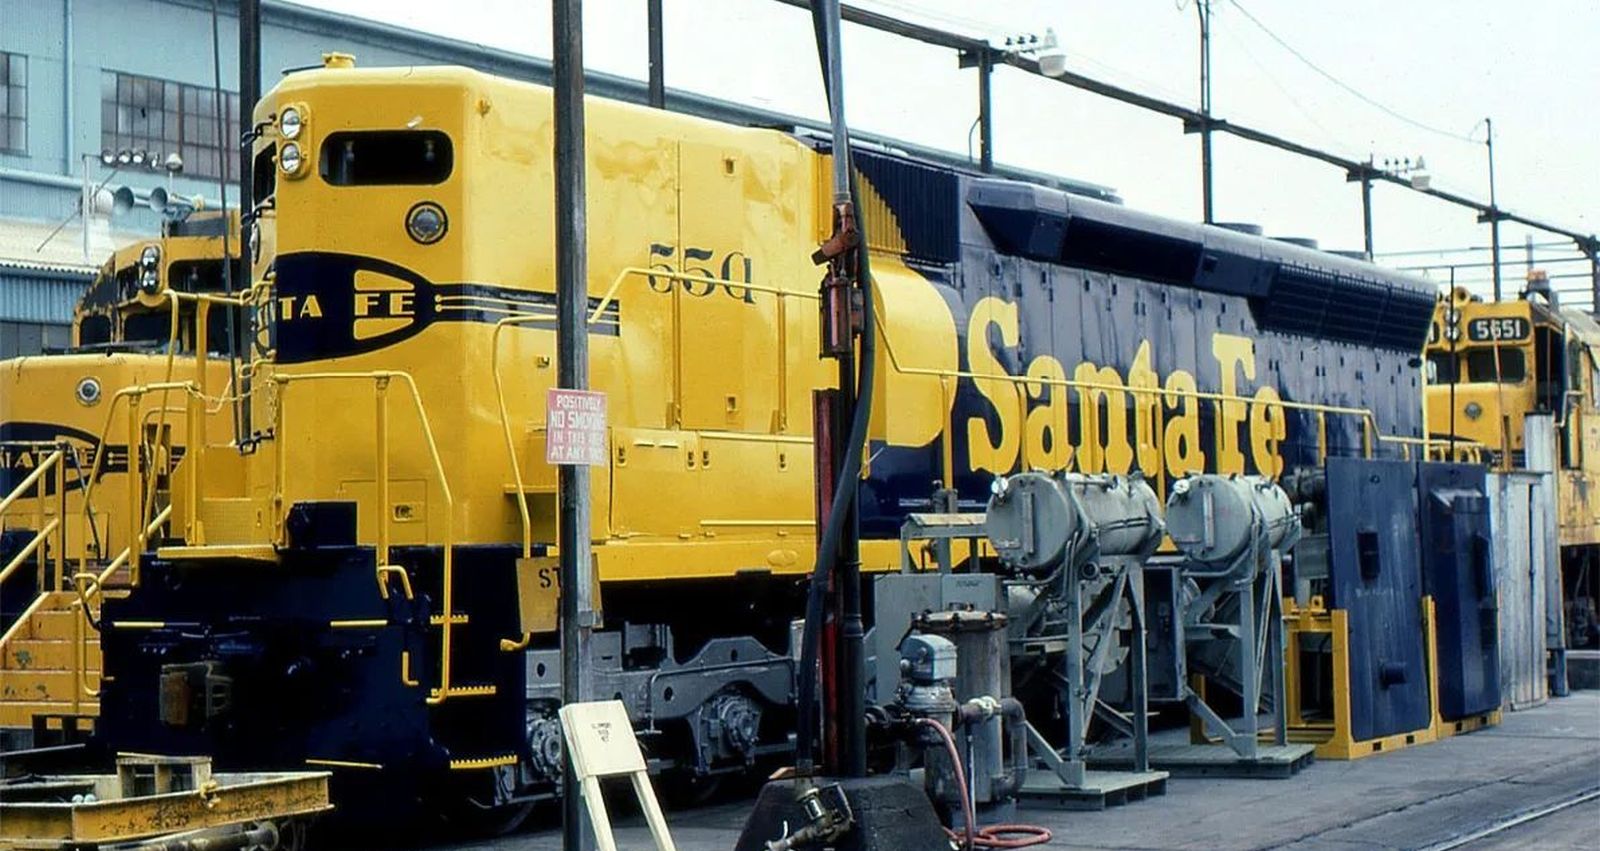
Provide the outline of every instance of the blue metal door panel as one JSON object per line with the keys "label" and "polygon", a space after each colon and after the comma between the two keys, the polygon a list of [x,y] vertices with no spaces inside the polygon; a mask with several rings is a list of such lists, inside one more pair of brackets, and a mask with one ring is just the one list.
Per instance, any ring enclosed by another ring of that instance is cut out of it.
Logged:
{"label": "blue metal door panel", "polygon": [[1424,593],[1431,595],[1435,602],[1440,712],[1447,721],[1496,710],[1501,702],[1498,654],[1498,605],[1491,558],[1491,526],[1486,487],[1486,469],[1479,465],[1434,463],[1419,463],[1419,490],[1421,495],[1422,575]]}
{"label": "blue metal door panel", "polygon": [[1361,741],[1423,728],[1431,723],[1421,606],[1420,553],[1417,517],[1415,464],[1406,461],[1331,458],[1327,470],[1330,547],[1330,606],[1348,611],[1350,661],[1348,682],[1333,684],[1349,693],[1352,734]]}

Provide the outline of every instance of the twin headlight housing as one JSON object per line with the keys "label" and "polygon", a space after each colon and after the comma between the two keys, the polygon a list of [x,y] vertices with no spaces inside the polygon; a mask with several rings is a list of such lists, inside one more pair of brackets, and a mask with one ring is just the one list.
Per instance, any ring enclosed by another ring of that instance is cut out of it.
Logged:
{"label": "twin headlight housing", "polygon": [[160,249],[153,244],[142,249],[139,260],[139,287],[142,292],[149,295],[154,295],[160,290],[160,276],[159,271],[161,255]]}
{"label": "twin headlight housing", "polygon": [[295,104],[284,107],[278,115],[277,128],[282,141],[278,150],[278,165],[287,177],[296,178],[303,176],[306,169],[306,156],[302,146],[306,135],[307,111],[303,104]]}

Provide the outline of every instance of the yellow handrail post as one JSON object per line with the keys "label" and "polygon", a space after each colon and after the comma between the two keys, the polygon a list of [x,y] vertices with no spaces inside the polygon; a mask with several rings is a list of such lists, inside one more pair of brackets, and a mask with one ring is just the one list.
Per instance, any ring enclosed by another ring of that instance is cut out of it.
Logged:
{"label": "yellow handrail post", "polygon": [[67,508],[65,466],[65,453],[69,447],[63,446],[57,453],[55,470],[56,474],[57,516],[59,520],[56,560],[56,590],[63,590],[66,582],[67,558],[67,523],[66,512]]}
{"label": "yellow handrail post", "polygon": [[[36,518],[35,529],[42,529],[45,524],[47,501],[46,485],[51,465],[58,456],[53,453],[40,463],[39,469],[47,475],[42,476],[35,488],[35,510]],[[36,553],[37,568],[36,587],[41,592],[47,590],[49,558],[48,542],[42,542]]]}
{"label": "yellow handrail post", "polygon": [[209,385],[208,378],[208,335],[210,300],[201,299],[196,303],[195,332],[196,381],[198,400],[193,396],[186,396],[186,410],[188,414],[186,459],[189,465],[185,493],[188,515],[186,541],[191,545],[203,545],[205,541],[203,524],[199,515],[199,483],[204,480],[205,458],[208,440],[206,406]]}
{"label": "yellow handrail post", "polygon": [[143,526],[143,491],[140,478],[142,447],[139,411],[141,394],[136,392],[129,395],[128,410],[127,449],[127,471],[129,523],[127,527],[130,535],[129,580],[132,585],[138,586],[142,550],[144,545]]}
{"label": "yellow handrail post", "polygon": [[290,383],[288,376],[273,375],[278,389],[274,415],[274,431],[275,457],[274,488],[272,500],[274,523],[274,541],[281,545],[285,543],[284,522],[285,493],[287,474],[287,436],[285,432],[287,391]]}
{"label": "yellow handrail post", "polygon": [[376,480],[379,509],[377,519],[377,563],[380,569],[389,564],[390,547],[389,530],[390,508],[390,479],[388,466],[389,452],[389,422],[387,404],[387,394],[389,379],[385,376],[379,376],[375,381],[375,398],[376,402],[375,419]]}

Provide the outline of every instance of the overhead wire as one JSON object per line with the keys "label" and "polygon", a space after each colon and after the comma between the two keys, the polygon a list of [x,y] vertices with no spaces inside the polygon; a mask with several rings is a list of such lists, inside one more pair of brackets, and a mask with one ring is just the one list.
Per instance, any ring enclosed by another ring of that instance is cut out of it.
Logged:
{"label": "overhead wire", "polygon": [[1369,96],[1318,64],[1276,33],[1247,9],[1237,0],[1226,1],[1280,47],[1320,76],[1360,101],[1405,124],[1436,135],[1476,145],[1480,141],[1469,134],[1463,134],[1444,129],[1412,118]]}

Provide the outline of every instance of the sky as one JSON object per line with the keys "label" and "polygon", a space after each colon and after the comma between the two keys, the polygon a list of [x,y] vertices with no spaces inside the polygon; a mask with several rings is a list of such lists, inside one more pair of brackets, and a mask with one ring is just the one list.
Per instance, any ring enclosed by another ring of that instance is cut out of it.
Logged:
{"label": "sky", "polygon": [[[1423,159],[1434,186],[1484,200],[1489,197],[1484,117],[1493,118],[1496,189],[1500,206],[1589,234],[1600,229],[1600,3],[1595,0],[1341,0],[1212,0],[1212,111],[1215,116],[1358,160]],[[1191,221],[1202,218],[1198,137],[1183,135],[1179,122],[1013,69],[1001,67],[993,77],[996,160],[1111,186],[1133,207]],[[851,4],[1003,44],[1007,35],[1054,29],[1070,70],[1190,107],[1198,107],[1199,28],[1194,0],[852,0]],[[665,0],[665,77],[667,86],[821,119],[827,114],[806,12],[765,0]],[[958,68],[953,52],[845,24],[846,113],[854,128],[966,154],[977,110],[976,71]],[[1269,235],[1312,237],[1328,250],[1362,248],[1361,192],[1337,169],[1219,133],[1214,140],[1216,219],[1261,224]],[[1391,185],[1374,188],[1374,247],[1381,262],[1406,268],[1432,264],[1425,274],[1446,282],[1452,260],[1456,282],[1487,293],[1490,232],[1472,212]],[[541,57],[552,53],[549,0],[295,0],[310,5]],[[645,0],[586,0],[585,67],[642,79],[647,74]],[[1527,238],[1532,235],[1535,265],[1547,270],[1571,303],[1589,303],[1588,267],[1562,238],[1503,223],[1506,292],[1514,295],[1524,276]],[[1389,254],[1470,247],[1481,249],[1467,254]]]}

